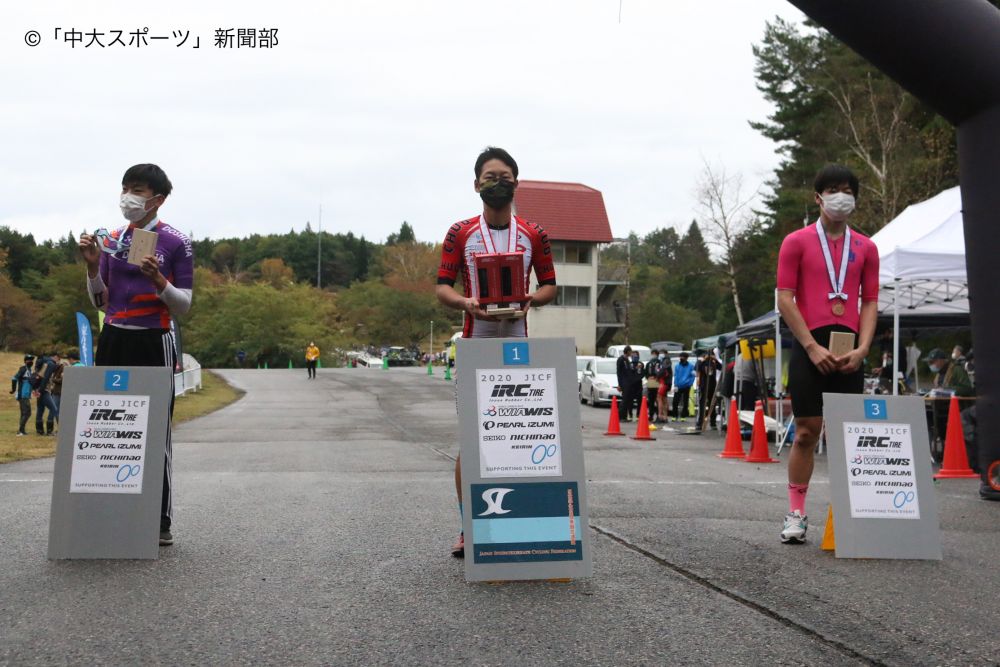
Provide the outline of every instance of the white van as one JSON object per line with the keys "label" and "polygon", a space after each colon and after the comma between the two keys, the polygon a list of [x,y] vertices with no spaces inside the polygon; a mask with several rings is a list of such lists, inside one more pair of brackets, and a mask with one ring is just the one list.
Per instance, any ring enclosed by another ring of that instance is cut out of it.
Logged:
{"label": "white van", "polygon": [[[649,347],[641,345],[631,345],[633,352],[638,352],[640,360],[644,364],[650,360],[651,356],[651,350]],[[626,345],[613,345],[608,348],[605,357],[616,358],[622,355],[623,352]]]}

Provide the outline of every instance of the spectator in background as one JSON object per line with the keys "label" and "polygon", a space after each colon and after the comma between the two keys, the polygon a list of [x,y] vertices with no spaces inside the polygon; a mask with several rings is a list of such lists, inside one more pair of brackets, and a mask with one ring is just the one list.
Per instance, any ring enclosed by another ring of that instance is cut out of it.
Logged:
{"label": "spectator in background", "polygon": [[641,378],[638,374],[636,368],[638,361],[638,354],[634,355],[631,347],[627,345],[617,360],[616,369],[619,389],[622,396],[623,421],[631,421],[632,407],[635,403],[641,390]]}
{"label": "spectator in background", "polygon": [[700,428],[705,419],[706,411],[710,411],[710,428],[715,429],[717,424],[717,417],[713,402],[716,391],[718,373],[721,368],[721,364],[716,357],[714,351],[707,351],[696,368],[698,383],[698,416],[699,420],[698,427]]}
{"label": "spectator in background", "polygon": [[658,365],[657,374],[658,386],[656,398],[658,413],[658,417],[657,421],[660,423],[667,423],[669,419],[669,410],[667,404],[667,393],[672,383],[673,373],[671,365],[666,350],[660,350],[658,356]]}
{"label": "spectator in background", "polygon": [[662,363],[659,357],[659,351],[653,348],[650,360],[646,365],[644,371],[647,383],[646,388],[646,392],[649,423],[656,423],[659,414],[657,401],[659,385],[660,366]]}
{"label": "spectator in background", "polygon": [[316,375],[317,362],[320,356],[320,349],[311,341],[305,352],[305,356],[307,367],[307,377],[310,379],[315,379]]}
{"label": "spectator in background", "polygon": [[[38,379],[35,392],[36,400],[36,412],[35,419],[36,433],[39,435],[54,436],[55,421],[58,417],[58,408],[52,395],[51,379],[56,369],[57,364],[53,357],[59,356],[50,353],[38,357],[35,364],[34,372]],[[46,419],[44,414],[48,412]]]}
{"label": "spectator in background", "polygon": [[19,403],[20,411],[20,418],[17,436],[27,435],[25,427],[31,415],[31,400],[34,388],[35,375],[33,369],[35,359],[33,355],[27,354],[24,358],[24,363],[18,370],[12,378],[12,386],[11,393]]}
{"label": "spectator in background", "polygon": [[974,387],[970,378],[964,367],[964,363],[960,363],[948,358],[946,354],[939,348],[935,348],[930,351],[926,360],[930,369],[934,375],[933,384],[934,388],[952,390],[958,397],[969,397],[975,395]]}
{"label": "spectator in background", "polygon": [[688,352],[681,352],[679,361],[673,368],[673,378],[675,390],[673,398],[673,413],[675,421],[685,421],[689,415],[690,389],[694,382],[695,376],[694,366],[688,360]]}
{"label": "spectator in background", "polygon": [[52,359],[56,365],[49,383],[51,395],[56,408],[56,418],[58,419],[59,412],[61,408],[61,395],[63,380],[63,374],[66,367],[69,366],[69,362],[57,351],[52,355]]}

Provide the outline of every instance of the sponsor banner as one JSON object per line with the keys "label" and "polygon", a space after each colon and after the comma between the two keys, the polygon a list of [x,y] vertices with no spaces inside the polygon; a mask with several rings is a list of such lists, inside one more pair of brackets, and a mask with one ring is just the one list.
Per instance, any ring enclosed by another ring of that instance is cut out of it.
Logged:
{"label": "sponsor banner", "polygon": [[512,477],[562,476],[562,445],[560,437],[555,370],[551,368],[509,369],[481,369],[476,371],[480,465],[480,474],[482,478]]}
{"label": "sponsor banner", "polygon": [[143,472],[148,431],[149,396],[114,396],[102,394],[81,394],[79,398],[71,470],[70,493],[105,493],[138,494],[142,492]]}
{"label": "sponsor banner", "polygon": [[78,331],[79,361],[84,366],[94,366],[93,351],[93,344],[91,326],[88,318],[81,312],[75,312]]}
{"label": "sponsor banner", "polygon": [[870,422],[844,422],[845,453],[847,464],[851,518],[920,519],[919,501],[913,454],[911,425],[898,423],[876,423]]}
{"label": "sponsor banner", "polygon": [[502,563],[583,560],[583,550],[577,482],[536,482],[499,485],[471,484],[472,537],[474,563]]}

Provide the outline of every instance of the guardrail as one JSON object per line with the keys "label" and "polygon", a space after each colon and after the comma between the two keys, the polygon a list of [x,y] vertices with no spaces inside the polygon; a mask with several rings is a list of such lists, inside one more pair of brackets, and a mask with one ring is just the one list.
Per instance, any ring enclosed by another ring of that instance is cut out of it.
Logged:
{"label": "guardrail", "polygon": [[202,387],[202,370],[200,364],[198,366],[184,370],[183,373],[174,373],[174,390],[175,396],[180,396],[190,391],[199,391]]}

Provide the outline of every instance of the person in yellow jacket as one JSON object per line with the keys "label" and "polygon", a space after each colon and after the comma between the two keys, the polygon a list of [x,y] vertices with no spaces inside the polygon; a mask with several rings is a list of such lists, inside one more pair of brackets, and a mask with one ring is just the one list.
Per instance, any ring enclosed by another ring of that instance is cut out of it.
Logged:
{"label": "person in yellow jacket", "polygon": [[320,356],[320,351],[314,342],[310,342],[305,354],[308,376],[311,379],[315,379],[316,373],[317,362]]}

